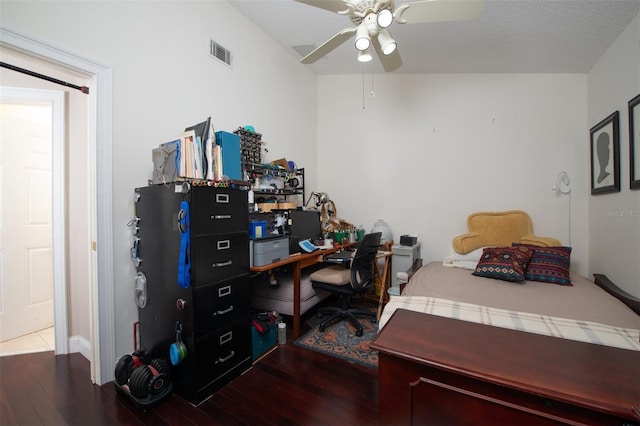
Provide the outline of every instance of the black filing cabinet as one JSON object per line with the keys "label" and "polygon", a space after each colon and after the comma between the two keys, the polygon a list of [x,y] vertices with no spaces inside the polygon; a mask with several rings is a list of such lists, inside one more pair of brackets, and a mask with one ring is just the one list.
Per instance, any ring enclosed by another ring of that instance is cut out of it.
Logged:
{"label": "black filing cabinet", "polygon": [[[186,355],[171,369],[174,392],[188,401],[197,405],[251,366],[251,344],[248,229],[248,197],[246,191],[224,188],[173,184],[151,186],[135,189],[137,227],[138,272],[146,278],[144,303],[138,303],[140,347],[156,356],[165,358],[171,365],[170,350],[177,347],[177,329],[181,329],[180,338],[186,349]],[[190,264],[190,283],[178,279],[179,263]],[[189,220],[185,225],[187,209]]]}

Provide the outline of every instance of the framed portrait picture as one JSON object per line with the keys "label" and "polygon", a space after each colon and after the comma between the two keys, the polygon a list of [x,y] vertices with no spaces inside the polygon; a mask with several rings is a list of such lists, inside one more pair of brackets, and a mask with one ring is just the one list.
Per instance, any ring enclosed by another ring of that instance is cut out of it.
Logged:
{"label": "framed portrait picture", "polygon": [[612,114],[590,129],[591,173],[591,194],[594,195],[620,191],[619,142],[619,112],[617,111]]}
{"label": "framed portrait picture", "polygon": [[629,128],[629,141],[630,163],[630,189],[640,189],[640,94],[628,102]]}

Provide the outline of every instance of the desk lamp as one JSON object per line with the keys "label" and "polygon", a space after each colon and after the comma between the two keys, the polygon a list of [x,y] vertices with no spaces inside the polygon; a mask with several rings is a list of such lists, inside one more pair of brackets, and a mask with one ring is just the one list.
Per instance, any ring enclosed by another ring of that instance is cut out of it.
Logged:
{"label": "desk lamp", "polygon": [[316,207],[317,207],[330,201],[330,199],[329,195],[325,192],[312,192],[308,199],[307,200],[304,206],[306,208],[310,202],[313,196],[314,197],[315,196],[317,200],[316,203]]}

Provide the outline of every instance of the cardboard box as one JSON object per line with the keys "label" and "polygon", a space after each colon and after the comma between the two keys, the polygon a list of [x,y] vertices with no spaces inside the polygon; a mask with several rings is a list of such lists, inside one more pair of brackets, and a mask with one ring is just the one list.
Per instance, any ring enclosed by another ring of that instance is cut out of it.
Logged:
{"label": "cardboard box", "polygon": [[278,165],[282,167],[286,170],[288,171],[292,171],[286,158],[281,158],[271,162],[271,164]]}

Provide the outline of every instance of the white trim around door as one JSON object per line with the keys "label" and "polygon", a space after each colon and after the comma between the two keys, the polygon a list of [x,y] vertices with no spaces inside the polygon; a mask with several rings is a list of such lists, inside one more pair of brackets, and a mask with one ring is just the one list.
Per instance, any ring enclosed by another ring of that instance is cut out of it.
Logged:
{"label": "white trim around door", "polygon": [[89,87],[90,91],[89,131],[90,155],[90,192],[91,216],[92,260],[91,301],[91,337],[91,380],[100,385],[113,380],[116,359],[115,352],[114,286],[113,277],[112,148],[112,72],[111,68],[44,42],[0,26],[0,44],[37,58],[56,64],[74,68],[92,76]]}

